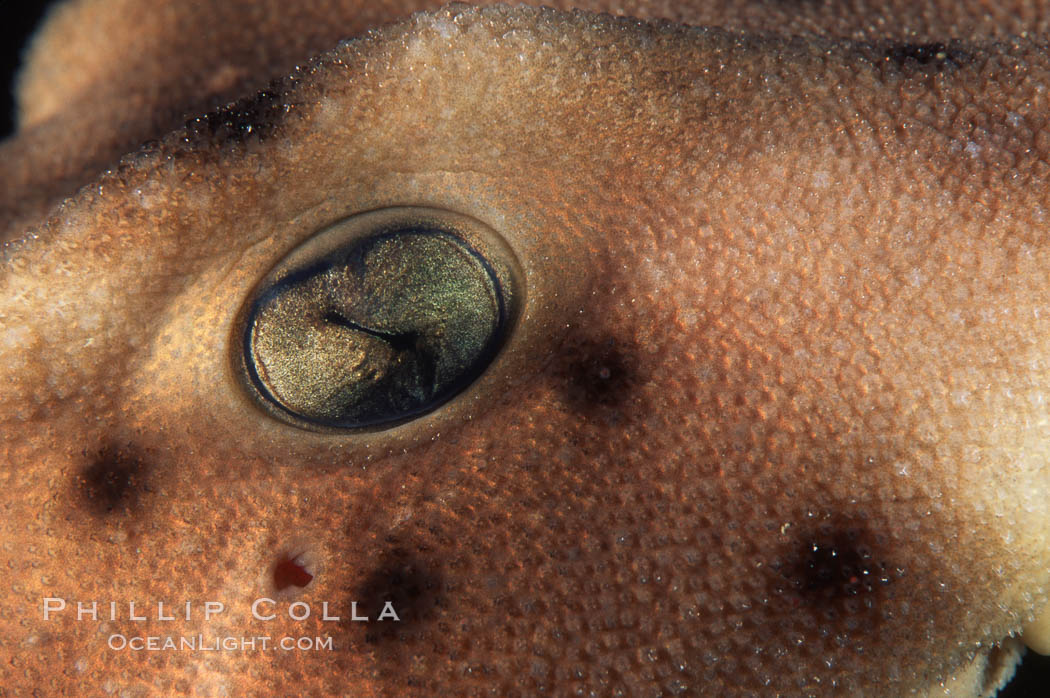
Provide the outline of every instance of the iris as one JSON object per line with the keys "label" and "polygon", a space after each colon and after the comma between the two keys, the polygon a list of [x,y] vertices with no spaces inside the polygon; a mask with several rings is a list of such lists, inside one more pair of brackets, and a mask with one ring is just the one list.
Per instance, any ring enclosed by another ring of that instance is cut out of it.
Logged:
{"label": "iris", "polygon": [[445,212],[405,208],[376,211],[349,218],[325,229],[286,256],[264,279],[248,304],[243,331],[243,364],[248,384],[269,410],[300,425],[339,429],[383,428],[431,411],[471,384],[497,354],[511,321],[510,289],[513,274],[498,252],[490,262],[494,233],[475,220]]}

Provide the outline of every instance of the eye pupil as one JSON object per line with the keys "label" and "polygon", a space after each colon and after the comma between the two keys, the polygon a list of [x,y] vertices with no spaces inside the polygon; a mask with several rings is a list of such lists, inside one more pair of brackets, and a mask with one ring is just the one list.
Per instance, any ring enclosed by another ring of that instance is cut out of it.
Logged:
{"label": "eye pupil", "polygon": [[326,322],[370,335],[387,342],[396,351],[405,351],[411,349],[417,342],[419,335],[416,331],[403,332],[398,334],[388,333],[368,328],[344,317],[338,311],[327,311],[322,318]]}
{"label": "eye pupil", "polygon": [[434,409],[474,380],[496,354],[508,321],[504,284],[492,264],[465,239],[444,226],[409,222],[398,225],[385,225],[368,235],[354,234],[341,244],[328,243],[320,257],[293,253],[291,262],[278,268],[249,307],[244,333],[244,365],[253,387],[266,402],[294,418],[322,426],[347,429],[373,428],[402,421]]}

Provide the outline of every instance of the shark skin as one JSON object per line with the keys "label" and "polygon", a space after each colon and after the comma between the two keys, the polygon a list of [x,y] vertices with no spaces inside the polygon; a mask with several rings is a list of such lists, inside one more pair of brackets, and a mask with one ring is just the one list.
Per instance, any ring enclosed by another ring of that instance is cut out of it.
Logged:
{"label": "shark skin", "polygon": [[[59,7],[37,37],[19,85],[20,130],[0,147],[2,265],[0,269],[0,508],[0,543],[8,576],[0,596],[0,687],[14,695],[571,695],[993,695],[1011,676],[1024,647],[1050,648],[1050,424],[1045,409],[1050,375],[1050,280],[1047,8],[1020,2],[992,15],[975,3],[833,7],[830,3],[586,4],[549,8],[337,3],[153,3],[80,0]],[[517,308],[498,354],[476,379],[436,409],[384,428],[353,431],[306,427],[264,408],[242,372],[246,307],[273,267],[318,232],[361,214],[410,208],[480,222],[515,261],[505,271]]]}

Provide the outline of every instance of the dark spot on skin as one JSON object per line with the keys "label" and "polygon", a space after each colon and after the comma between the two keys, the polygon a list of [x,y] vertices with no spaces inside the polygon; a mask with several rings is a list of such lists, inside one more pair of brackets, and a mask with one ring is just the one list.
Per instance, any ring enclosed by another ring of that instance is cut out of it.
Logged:
{"label": "dark spot on skin", "polygon": [[555,376],[567,402],[574,410],[586,414],[592,414],[596,411],[621,409],[627,406],[633,393],[641,381],[639,368],[640,364],[637,347],[610,337],[596,339],[571,340],[562,350],[559,357],[559,364],[555,369]]}
{"label": "dark spot on skin", "polygon": [[275,588],[279,591],[292,587],[304,588],[313,580],[314,575],[310,573],[302,562],[299,555],[285,555],[280,557],[273,570],[273,579]]}
{"label": "dark spot on skin", "polygon": [[75,486],[85,507],[98,517],[130,512],[138,508],[142,493],[146,490],[147,468],[140,454],[131,446],[118,447],[109,445],[90,458],[87,465],[76,477]]}
{"label": "dark spot on skin", "polygon": [[780,567],[781,580],[780,589],[793,605],[814,607],[826,611],[844,611],[853,614],[874,608],[874,601],[903,573],[888,560],[876,536],[862,524],[849,522],[832,521],[793,536]]}
{"label": "dark spot on skin", "polygon": [[[444,582],[436,565],[421,554],[413,551],[407,546],[395,546],[382,556],[374,570],[364,578],[352,597],[357,603],[358,615],[370,617],[370,622],[365,625],[365,643],[394,649],[420,635],[435,618],[444,593]],[[390,602],[400,620],[377,621],[386,603]]]}
{"label": "dark spot on skin", "polygon": [[272,134],[281,123],[289,111],[291,106],[284,100],[284,89],[276,83],[271,87],[186,122],[184,140],[189,143],[205,144],[221,146],[246,142],[250,139],[264,139]]}
{"label": "dark spot on skin", "polygon": [[956,69],[970,60],[970,55],[959,46],[953,43],[947,44],[937,42],[924,44],[900,44],[889,47],[884,53],[884,60],[903,70],[911,70],[920,69],[929,72],[940,72],[952,69]]}

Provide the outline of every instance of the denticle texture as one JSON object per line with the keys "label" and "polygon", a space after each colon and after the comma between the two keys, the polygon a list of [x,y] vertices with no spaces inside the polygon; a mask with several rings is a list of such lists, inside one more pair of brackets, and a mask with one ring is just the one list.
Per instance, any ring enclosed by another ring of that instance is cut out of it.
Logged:
{"label": "denticle texture", "polygon": [[[1,686],[55,692],[380,695],[819,695],[988,694],[1012,671],[1020,627],[1048,603],[1050,248],[1046,243],[1049,61],[1042,35],[991,40],[981,19],[955,42],[932,20],[914,41],[850,42],[894,33],[847,18],[826,24],[826,38],[749,34],[553,10],[455,7],[413,17],[322,54],[261,97],[196,120],[127,156],[48,214],[9,235],[1,277],[0,529],[7,571],[0,609]],[[375,433],[313,433],[267,415],[238,382],[239,312],[274,264],[319,230],[355,214],[395,206],[424,206],[468,215],[495,230],[520,263],[524,292],[517,322],[493,363],[455,398],[420,418]],[[219,619],[164,622],[40,620],[43,596],[82,600],[223,600],[231,610]],[[111,652],[108,633],[333,636],[333,652]],[[246,608],[261,595],[312,602],[309,621],[251,622]],[[302,554],[309,584],[275,589],[275,566]],[[401,623],[349,623],[353,600],[373,619],[388,600],[402,613]],[[322,600],[343,611],[340,624],[319,620]],[[811,3],[799,3],[794,27],[807,27]]]}

